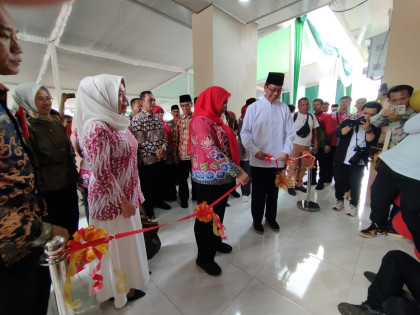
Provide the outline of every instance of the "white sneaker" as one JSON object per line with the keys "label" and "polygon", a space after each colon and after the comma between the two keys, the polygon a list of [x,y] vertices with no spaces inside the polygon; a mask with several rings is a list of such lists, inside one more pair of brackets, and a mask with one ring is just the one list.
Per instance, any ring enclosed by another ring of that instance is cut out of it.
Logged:
{"label": "white sneaker", "polygon": [[340,200],[337,200],[335,204],[332,209],[338,211],[342,211],[344,208],[344,201]]}
{"label": "white sneaker", "polygon": [[348,216],[352,216],[353,217],[357,215],[357,207],[353,206],[355,205],[350,204],[348,210],[347,209],[346,213]]}
{"label": "white sneaker", "polygon": [[242,196],[242,201],[244,202],[248,202],[249,200],[249,196]]}

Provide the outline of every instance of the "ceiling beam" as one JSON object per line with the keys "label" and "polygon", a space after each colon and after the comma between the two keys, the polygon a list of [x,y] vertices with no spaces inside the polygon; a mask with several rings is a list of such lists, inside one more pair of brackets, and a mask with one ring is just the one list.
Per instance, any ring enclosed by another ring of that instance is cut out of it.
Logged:
{"label": "ceiling beam", "polygon": [[[48,44],[53,43],[56,45],[60,42],[61,38],[67,24],[67,21],[71,13],[74,0],[62,4],[61,8],[60,13],[57,18],[55,26],[51,32],[49,39],[47,40]],[[49,62],[51,57],[51,50],[47,49],[43,59],[43,62],[40,68],[36,82],[40,83],[42,80],[48,67]]]}
{"label": "ceiling beam", "polygon": [[[112,54],[93,50],[89,49],[85,49],[75,46],[62,44],[58,44],[54,41],[56,47],[67,51],[81,54],[95,57],[99,57],[112,60],[121,62],[136,66],[140,66],[145,67],[183,74],[188,72],[190,70],[179,67],[161,64],[135,59],[126,58]],[[31,35],[23,33],[19,33],[18,37],[21,41],[39,44],[46,45],[50,42],[50,39],[45,38]],[[43,59],[47,59],[44,63],[49,61],[48,51]]]}
{"label": "ceiling beam", "polygon": [[62,49],[68,51],[85,55],[113,60],[132,65],[150,68],[172,72],[179,73],[185,73],[188,71],[181,67],[167,65],[150,62],[142,60],[128,58],[104,52],[81,48],[76,46],[59,44],[57,47]]}
{"label": "ceiling beam", "polygon": [[[126,0],[132,3],[142,7],[154,13],[172,21],[185,27],[189,29],[192,29],[192,25],[187,24],[169,15],[155,9],[140,2],[136,0]],[[188,10],[191,14],[192,16],[192,12],[188,9],[182,6],[184,9]]]}

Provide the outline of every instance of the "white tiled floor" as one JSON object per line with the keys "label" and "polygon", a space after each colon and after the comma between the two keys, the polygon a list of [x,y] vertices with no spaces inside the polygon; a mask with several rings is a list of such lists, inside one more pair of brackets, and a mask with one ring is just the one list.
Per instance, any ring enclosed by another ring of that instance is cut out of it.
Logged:
{"label": "white tiled floor", "polygon": [[384,253],[392,249],[401,249],[413,255],[413,245],[409,240],[390,237],[379,237],[372,239],[364,239],[357,234],[359,229],[369,225],[369,200],[359,206],[359,214],[355,217],[346,216],[345,211],[337,212],[331,209],[334,199],[334,187],[330,183],[323,191],[313,191],[311,200],[318,202],[322,208],[320,212],[312,213],[301,211],[296,206],[296,201],[306,198],[306,194],[299,193],[294,198],[283,191],[279,192],[277,219],[281,227],[280,233],[275,233],[267,227],[264,235],[256,234],[251,227],[250,201],[245,203],[238,199],[229,198],[230,207],[226,208],[225,223],[228,242],[234,247],[231,254],[218,254],[216,260],[224,271],[220,277],[210,277],[195,265],[196,248],[193,231],[193,220],[177,223],[173,221],[192,213],[193,207],[190,202],[190,209],[181,209],[177,202],[171,202],[173,209],[169,211],[156,210],[159,222],[169,224],[159,231],[163,249],[149,263],[152,272],[151,281],[145,289],[147,296],[127,304],[122,310],[116,310],[111,302],[97,303],[95,299],[90,299],[76,278],[74,296],[85,300],[84,306],[93,305],[85,314],[198,314],[202,315],[213,314],[255,315],[276,314],[338,314],[337,303],[345,301],[356,303],[365,300],[368,281],[362,276],[365,270],[377,271]]}

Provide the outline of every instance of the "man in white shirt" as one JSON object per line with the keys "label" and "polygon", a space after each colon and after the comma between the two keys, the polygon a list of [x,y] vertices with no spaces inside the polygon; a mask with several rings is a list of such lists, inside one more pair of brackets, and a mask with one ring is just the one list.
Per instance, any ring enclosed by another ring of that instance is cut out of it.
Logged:
{"label": "man in white shirt", "polygon": [[[292,154],[293,158],[298,158],[302,156],[304,151],[309,151],[312,143],[314,144],[312,152],[316,155],[318,148],[318,141],[316,128],[320,126],[313,114],[309,114],[309,99],[305,97],[298,100],[298,113],[293,114],[294,126],[296,133],[293,143],[294,143]],[[290,168],[289,175],[295,178],[295,188],[288,188],[288,193],[293,196],[296,195],[296,190],[306,193],[307,189],[303,185],[303,177],[308,166],[308,160],[304,159],[298,159]]]}
{"label": "man in white shirt", "polygon": [[275,178],[277,170],[276,161],[269,159],[270,155],[276,160],[280,171],[284,166],[284,161],[291,154],[293,146],[293,140],[295,133],[292,116],[287,105],[278,100],[281,94],[285,74],[281,73],[270,72],[264,86],[265,96],[260,99],[249,106],[247,110],[241,132],[241,139],[244,146],[250,153],[250,163],[252,171],[252,194],[251,209],[253,220],[253,226],[255,231],[260,234],[264,234],[264,229],[262,225],[262,220],[265,212],[266,221],[274,231],[279,231],[280,227],[276,221],[277,209],[278,187],[275,186]]}

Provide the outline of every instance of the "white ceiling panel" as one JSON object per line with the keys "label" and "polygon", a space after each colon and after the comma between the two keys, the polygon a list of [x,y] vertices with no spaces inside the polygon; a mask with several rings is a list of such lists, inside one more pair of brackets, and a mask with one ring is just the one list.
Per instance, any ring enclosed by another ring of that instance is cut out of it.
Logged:
{"label": "white ceiling panel", "polygon": [[[62,89],[74,90],[83,76],[101,73],[121,74],[127,78],[129,94],[138,94],[139,91],[163,86],[172,79],[193,69],[191,20],[193,15],[213,4],[244,23],[255,21],[259,24],[260,37],[278,29],[278,24],[328,4],[330,0],[251,0],[246,3],[235,0],[218,0],[214,1],[196,0],[79,0],[61,5],[46,7],[7,7],[14,19],[21,33],[19,37],[24,51],[24,59],[19,76],[2,78],[2,82],[16,83],[36,80],[46,60],[41,83],[50,86],[54,85],[50,63],[47,53],[47,43],[52,39],[57,51]],[[388,12],[392,5],[392,0],[370,0],[355,8],[351,9],[363,0],[337,0],[331,2],[330,7],[335,10],[351,10],[335,14],[340,18],[360,50],[366,51],[366,39],[388,30],[389,26]],[[176,90],[173,98],[177,98]]]}

